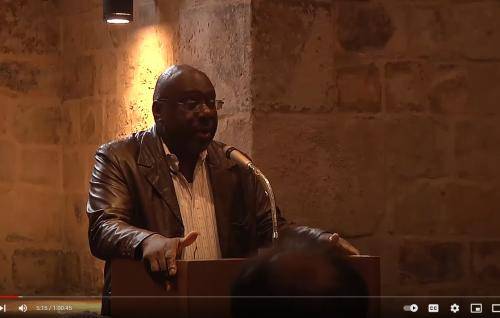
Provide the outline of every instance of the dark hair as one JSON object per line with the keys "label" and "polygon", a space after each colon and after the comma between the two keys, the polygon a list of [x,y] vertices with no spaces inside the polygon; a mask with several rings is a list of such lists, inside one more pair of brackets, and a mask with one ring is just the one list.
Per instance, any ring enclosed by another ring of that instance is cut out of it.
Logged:
{"label": "dark hair", "polygon": [[351,318],[366,317],[368,309],[367,288],[365,282],[357,271],[347,262],[345,258],[335,253],[325,245],[309,238],[301,236],[285,238],[280,244],[263,255],[250,260],[244,265],[242,271],[233,284],[231,292],[232,296],[231,309],[234,318],[253,317],[272,314],[277,316],[298,317],[347,317]]}

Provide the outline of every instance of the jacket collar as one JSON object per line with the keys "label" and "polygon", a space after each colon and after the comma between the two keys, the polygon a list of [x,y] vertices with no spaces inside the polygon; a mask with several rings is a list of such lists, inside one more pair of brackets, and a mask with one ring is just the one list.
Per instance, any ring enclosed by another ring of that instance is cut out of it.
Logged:
{"label": "jacket collar", "polygon": [[156,162],[160,155],[162,150],[161,145],[161,140],[157,133],[157,128],[155,124],[148,130],[144,131],[140,137],[140,147],[138,159],[137,163],[142,166],[151,168]]}
{"label": "jacket collar", "polygon": [[166,158],[166,156],[162,148],[161,139],[158,134],[156,124],[152,128],[137,135],[140,140],[140,147],[137,162],[140,171],[162,198],[182,225],[182,219],[179,206],[178,204],[172,179],[170,175],[169,168]]}

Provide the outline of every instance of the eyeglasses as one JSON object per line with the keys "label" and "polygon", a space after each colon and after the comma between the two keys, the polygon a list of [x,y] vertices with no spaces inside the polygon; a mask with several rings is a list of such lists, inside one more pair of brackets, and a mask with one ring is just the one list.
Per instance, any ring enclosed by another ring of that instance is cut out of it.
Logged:
{"label": "eyeglasses", "polygon": [[[191,98],[180,101],[177,101],[177,105],[187,111],[196,111],[200,109],[203,104],[207,105],[209,109],[214,110],[218,110],[222,109],[224,102],[223,100],[216,100],[214,99],[206,100],[203,98]],[[155,101],[165,102],[170,100],[166,98],[160,98]]]}

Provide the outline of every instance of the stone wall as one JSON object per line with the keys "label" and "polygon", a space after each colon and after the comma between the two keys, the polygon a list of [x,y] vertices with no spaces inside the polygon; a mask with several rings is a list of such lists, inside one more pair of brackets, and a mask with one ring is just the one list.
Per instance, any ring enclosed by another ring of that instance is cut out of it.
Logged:
{"label": "stone wall", "polygon": [[500,242],[498,208],[500,204],[499,142],[500,138],[499,98],[500,50],[500,3],[492,1],[406,1],[398,0],[364,1],[325,1],[253,0],[252,5],[252,50],[253,64],[252,93],[254,104],[253,152],[255,160],[270,177],[285,215],[297,222],[339,231],[351,239],[363,252],[382,256],[383,293],[387,295],[402,294],[492,294],[499,290],[500,256],[494,249]]}
{"label": "stone wall", "polygon": [[59,62],[61,37],[60,26],[60,9],[54,1],[27,1],[3,1],[0,10],[0,95],[1,102],[0,129],[0,204],[2,211],[0,226],[0,294],[20,290],[28,294],[46,292],[62,292],[65,287],[58,281],[73,277],[77,278],[78,263],[63,262],[65,258],[73,259],[73,255],[65,250],[63,238],[63,186],[62,169],[63,163],[61,125],[60,90],[61,66]]}

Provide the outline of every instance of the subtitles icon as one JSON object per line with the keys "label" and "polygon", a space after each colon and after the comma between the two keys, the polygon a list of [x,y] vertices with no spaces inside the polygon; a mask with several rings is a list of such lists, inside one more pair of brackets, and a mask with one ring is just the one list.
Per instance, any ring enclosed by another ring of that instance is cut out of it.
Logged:
{"label": "subtitles icon", "polygon": [[471,303],[470,308],[470,312],[473,313],[482,313],[482,304],[480,303]]}
{"label": "subtitles icon", "polygon": [[415,304],[411,304],[413,305],[405,305],[403,308],[404,311],[409,311],[414,313],[418,311],[418,306]]}
{"label": "subtitles icon", "polygon": [[428,307],[428,312],[431,313],[438,313],[439,311],[439,304],[429,304]]}
{"label": "subtitles icon", "polygon": [[459,310],[459,305],[455,303],[450,306],[450,311],[454,313],[457,313]]}

